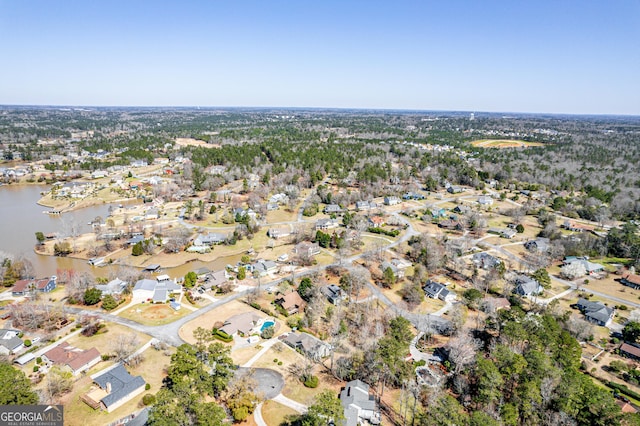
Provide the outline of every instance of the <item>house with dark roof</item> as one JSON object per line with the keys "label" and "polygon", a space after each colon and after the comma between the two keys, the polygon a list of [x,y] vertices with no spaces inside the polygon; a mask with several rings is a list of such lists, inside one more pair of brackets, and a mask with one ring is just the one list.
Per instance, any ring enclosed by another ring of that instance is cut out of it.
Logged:
{"label": "house with dark roof", "polygon": [[359,380],[348,382],[340,394],[340,400],[344,410],[344,426],[358,426],[367,422],[373,425],[377,425],[381,423],[380,413],[375,400],[374,396],[369,394],[369,385]]}
{"label": "house with dark roof", "polygon": [[442,300],[446,302],[453,302],[456,298],[456,294],[453,292],[447,289],[445,285],[432,280],[428,280],[425,284],[423,288],[427,296],[434,299],[438,299]]}
{"label": "house with dark roof", "polygon": [[80,349],[73,347],[66,342],[63,342],[41,355],[43,360],[47,364],[59,365],[69,370],[73,375],[77,375],[87,370],[96,364],[101,361],[101,355],[95,347],[85,350]]}
{"label": "house with dark roof", "polygon": [[633,274],[629,273],[627,273],[618,281],[624,285],[630,287],[634,289],[640,289],[640,275]]}
{"label": "house with dark roof", "polygon": [[345,296],[340,288],[334,284],[329,285],[321,287],[320,290],[325,297],[327,297],[328,301],[334,305],[338,305],[341,301],[345,299]]}
{"label": "house with dark roof", "polygon": [[94,409],[100,408],[110,413],[144,391],[146,381],[140,376],[131,376],[126,370],[122,364],[117,364],[115,367],[94,377],[93,380],[98,387],[80,398]]}
{"label": "house with dark roof", "polygon": [[580,298],[576,305],[580,311],[584,314],[586,320],[601,326],[606,326],[612,320],[614,313],[614,309],[608,307],[601,302],[594,302],[581,298]]}
{"label": "house with dark roof", "polygon": [[311,335],[303,332],[299,333],[294,332],[290,332],[283,340],[286,344],[295,349],[300,351],[313,360],[318,361],[330,355],[331,349],[330,345]]}
{"label": "house with dark roof", "polygon": [[465,214],[471,212],[472,210],[470,206],[462,204],[458,205],[452,210],[454,213],[461,214]]}

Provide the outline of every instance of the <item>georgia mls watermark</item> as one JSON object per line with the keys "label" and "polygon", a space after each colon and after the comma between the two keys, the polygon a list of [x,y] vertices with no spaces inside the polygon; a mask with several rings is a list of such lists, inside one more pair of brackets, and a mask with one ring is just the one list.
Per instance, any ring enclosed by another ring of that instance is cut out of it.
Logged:
{"label": "georgia mls watermark", "polygon": [[0,405],[0,426],[63,426],[63,405]]}

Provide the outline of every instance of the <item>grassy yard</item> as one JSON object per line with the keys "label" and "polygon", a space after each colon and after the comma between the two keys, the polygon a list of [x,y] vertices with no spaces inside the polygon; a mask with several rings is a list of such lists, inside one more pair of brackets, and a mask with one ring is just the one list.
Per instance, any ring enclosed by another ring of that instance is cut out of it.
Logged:
{"label": "grassy yard", "polygon": [[157,304],[143,303],[135,305],[124,310],[118,315],[124,318],[130,319],[144,325],[154,326],[167,324],[172,322],[191,312],[189,309],[181,309],[177,311],[173,309],[167,304]]}
{"label": "grassy yard", "polygon": [[73,390],[70,394],[66,395],[63,402],[65,406],[65,424],[73,425],[94,426],[104,425],[119,419],[141,408],[141,401],[143,396],[147,393],[156,393],[160,388],[165,375],[164,371],[170,362],[170,355],[166,355],[164,351],[160,351],[150,348],[143,353],[144,360],[140,365],[135,368],[127,368],[130,374],[134,375],[141,375],[147,383],[151,385],[150,390],[144,392],[111,413],[93,409],[79,399],[81,395],[87,393],[93,385],[89,376],[85,376],[75,383]]}
{"label": "grassy yard", "polygon": [[323,372],[325,371],[320,372],[321,367],[317,366],[315,372],[313,373],[319,377],[319,384],[317,388],[308,388],[301,382],[298,379],[285,377],[285,385],[282,394],[287,397],[306,405],[310,405],[313,404],[315,397],[324,390],[330,390],[333,392],[338,393],[343,385],[343,382],[339,381],[332,376]]}
{"label": "grassy yard", "polygon": [[290,416],[294,416],[298,414],[296,411],[288,407],[278,403],[274,401],[269,400],[264,402],[262,409],[262,416],[265,422],[269,426],[278,426],[284,423],[286,419]]}
{"label": "grassy yard", "polygon": [[88,349],[95,346],[101,354],[109,354],[112,350],[111,346],[115,337],[121,334],[136,337],[140,343],[139,347],[141,346],[150,340],[149,336],[143,333],[131,330],[130,328],[120,325],[111,323],[107,323],[100,333],[90,337],[86,337],[79,334],[72,337],[67,340],[70,345],[82,349]]}
{"label": "grassy yard", "polygon": [[180,330],[180,337],[187,342],[192,344],[196,342],[193,336],[193,332],[196,328],[201,327],[209,329],[212,329],[217,322],[222,323],[230,317],[245,312],[253,311],[266,317],[266,315],[252,308],[248,305],[237,300],[234,300],[202,315],[184,325]]}

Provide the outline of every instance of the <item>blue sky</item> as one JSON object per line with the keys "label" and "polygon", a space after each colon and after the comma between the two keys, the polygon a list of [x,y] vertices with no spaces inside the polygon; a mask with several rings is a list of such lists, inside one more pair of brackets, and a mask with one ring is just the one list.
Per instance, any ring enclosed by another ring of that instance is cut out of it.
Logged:
{"label": "blue sky", "polygon": [[615,114],[640,115],[640,2],[623,0],[612,2],[583,0],[569,1],[333,1],[246,1],[216,0],[181,2],[157,1],[102,1],[0,0],[0,104],[200,106],[280,106]]}

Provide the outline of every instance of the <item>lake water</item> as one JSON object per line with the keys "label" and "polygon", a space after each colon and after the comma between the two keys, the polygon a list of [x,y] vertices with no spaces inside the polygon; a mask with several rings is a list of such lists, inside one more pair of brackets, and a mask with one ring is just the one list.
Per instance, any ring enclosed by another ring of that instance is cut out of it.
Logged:
{"label": "lake water", "polygon": [[[35,232],[40,231],[45,234],[59,232],[68,227],[68,223],[72,221],[79,225],[80,233],[91,232],[91,227],[87,224],[99,215],[104,221],[109,214],[109,204],[94,206],[58,215],[43,214],[48,208],[38,205],[37,201],[41,198],[41,192],[48,191],[48,187],[41,185],[5,185],[0,187],[0,251],[7,252],[15,256],[22,256],[31,261],[34,267],[36,276],[41,277],[55,275],[58,269],[70,269],[80,272],[89,271],[98,276],[105,277],[109,274],[111,266],[101,268],[88,265],[85,260],[69,258],[38,255],[34,251],[34,247],[37,242]],[[182,277],[188,272],[204,266],[214,271],[224,268],[228,264],[234,264],[240,259],[240,255],[220,257],[212,262],[193,262],[174,268],[170,268],[162,273],[167,273],[172,277]]]}
{"label": "lake water", "polygon": [[48,187],[39,185],[5,185],[0,187],[0,250],[19,256],[25,257],[32,262],[37,276],[45,276],[55,274],[58,268],[82,271],[90,269],[85,261],[74,259],[37,255],[33,250],[36,243],[35,232],[40,231],[45,234],[59,232],[65,228],[65,223],[72,221],[78,224],[81,233],[90,232],[92,228],[87,224],[98,216],[104,218],[108,216],[109,205],[99,205],[59,215],[50,215],[42,212],[50,209],[36,204],[41,197],[41,192],[48,191]]}

